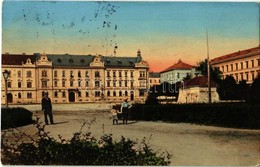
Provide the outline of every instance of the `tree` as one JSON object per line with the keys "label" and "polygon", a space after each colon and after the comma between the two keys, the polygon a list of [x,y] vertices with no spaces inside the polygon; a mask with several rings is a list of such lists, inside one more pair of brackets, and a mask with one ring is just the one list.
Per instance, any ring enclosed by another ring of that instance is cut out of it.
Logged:
{"label": "tree", "polygon": [[251,86],[249,87],[248,96],[248,102],[253,103],[259,103],[260,101],[259,95],[260,89],[260,77],[258,76],[253,82]]}
{"label": "tree", "polygon": [[[219,83],[222,77],[222,72],[217,68],[212,68],[210,65],[210,69],[211,79],[218,83]],[[203,61],[199,62],[197,68],[196,66],[196,70],[201,72],[201,75],[208,76],[208,70],[207,66],[208,60],[206,59]]]}

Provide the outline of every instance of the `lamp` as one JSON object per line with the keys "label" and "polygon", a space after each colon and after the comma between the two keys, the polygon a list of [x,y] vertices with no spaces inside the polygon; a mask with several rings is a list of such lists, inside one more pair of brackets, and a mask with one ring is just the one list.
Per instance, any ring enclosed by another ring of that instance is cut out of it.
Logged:
{"label": "lamp", "polygon": [[10,72],[6,70],[3,72],[3,76],[5,81],[5,90],[6,104],[6,109],[8,107],[8,103],[7,94],[7,82]]}

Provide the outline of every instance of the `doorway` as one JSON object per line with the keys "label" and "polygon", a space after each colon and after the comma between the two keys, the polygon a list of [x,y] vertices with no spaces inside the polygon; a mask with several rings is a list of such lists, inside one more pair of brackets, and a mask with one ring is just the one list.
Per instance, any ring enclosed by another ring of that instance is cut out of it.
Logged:
{"label": "doorway", "polygon": [[69,102],[75,102],[75,93],[72,91],[70,91],[69,94]]}

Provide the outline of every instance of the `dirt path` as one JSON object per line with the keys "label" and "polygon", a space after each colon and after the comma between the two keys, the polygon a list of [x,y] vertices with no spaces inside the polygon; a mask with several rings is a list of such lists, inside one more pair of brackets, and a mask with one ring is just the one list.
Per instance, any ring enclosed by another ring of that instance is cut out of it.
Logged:
{"label": "dirt path", "polygon": [[[83,132],[89,131],[98,139],[105,133],[112,133],[114,139],[119,140],[123,136],[131,139],[141,141],[145,136],[148,140],[150,138],[149,143],[155,150],[166,151],[173,155],[172,160],[172,165],[183,166],[191,165],[195,166],[199,165],[234,166],[247,166],[260,164],[260,130],[246,130],[214,127],[210,126],[203,126],[181,123],[177,124],[173,123],[153,122],[136,122],[132,121],[127,125],[112,125],[112,121],[110,118],[109,113],[99,112],[98,113],[78,111],[76,112],[69,111],[65,112],[55,112],[54,117],[56,124],[52,125],[46,126],[46,130],[49,131],[51,136],[56,137],[60,134],[64,138],[70,139],[75,131],[79,131],[84,122],[90,123],[92,120],[96,120],[90,125],[86,124],[83,128]],[[20,128],[32,134],[36,132],[36,129],[31,125]],[[40,117],[40,121],[43,121],[42,113],[35,113]]]}

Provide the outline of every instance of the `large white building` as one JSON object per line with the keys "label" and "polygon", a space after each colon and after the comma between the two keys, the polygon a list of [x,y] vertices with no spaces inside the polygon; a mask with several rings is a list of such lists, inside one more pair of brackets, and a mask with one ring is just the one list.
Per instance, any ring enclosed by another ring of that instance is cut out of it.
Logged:
{"label": "large white building", "polygon": [[194,77],[195,73],[195,67],[191,65],[185,63],[180,60],[177,63],[171,66],[160,72],[161,82],[161,83],[166,82],[171,83],[169,84],[174,84],[174,83],[182,81],[185,77],[190,76],[190,78]]}
{"label": "large white building", "polygon": [[239,51],[222,56],[212,59],[210,63],[212,67],[218,68],[222,73],[223,74],[223,78],[225,78],[228,76],[232,76],[238,82],[244,80],[249,84],[251,84],[256,77],[260,75],[260,46],[257,47]]}
{"label": "large white building", "polygon": [[[43,92],[48,92],[50,97],[54,103],[85,102],[121,102],[126,98],[134,102],[144,102],[147,96],[147,90],[149,87],[148,73],[149,67],[147,62],[142,59],[140,51],[138,51],[137,56],[131,57],[122,57],[83,55],[76,55],[62,54],[58,55],[50,54],[35,54],[31,55],[21,54],[2,54],[2,71],[8,70],[10,72],[7,84],[8,89],[7,96],[9,104],[26,103],[40,103]],[[1,91],[2,95],[1,103],[5,105],[5,82],[2,76],[2,87]]]}

